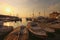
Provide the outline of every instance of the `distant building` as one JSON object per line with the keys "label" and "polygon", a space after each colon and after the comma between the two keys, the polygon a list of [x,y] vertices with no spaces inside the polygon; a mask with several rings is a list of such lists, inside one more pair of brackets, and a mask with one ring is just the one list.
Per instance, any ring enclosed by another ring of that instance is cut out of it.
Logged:
{"label": "distant building", "polygon": [[60,13],[56,12],[53,12],[49,14],[49,17],[53,19],[56,19],[60,14]]}

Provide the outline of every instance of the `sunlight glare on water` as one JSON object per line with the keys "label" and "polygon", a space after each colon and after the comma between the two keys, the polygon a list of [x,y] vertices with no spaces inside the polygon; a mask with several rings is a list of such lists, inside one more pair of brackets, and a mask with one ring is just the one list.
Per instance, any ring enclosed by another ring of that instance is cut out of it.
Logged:
{"label": "sunlight glare on water", "polygon": [[2,25],[9,26],[13,26],[14,28],[18,27],[22,25],[25,25],[26,27],[27,23],[25,18],[22,18],[22,22],[19,21],[15,22],[6,22]]}

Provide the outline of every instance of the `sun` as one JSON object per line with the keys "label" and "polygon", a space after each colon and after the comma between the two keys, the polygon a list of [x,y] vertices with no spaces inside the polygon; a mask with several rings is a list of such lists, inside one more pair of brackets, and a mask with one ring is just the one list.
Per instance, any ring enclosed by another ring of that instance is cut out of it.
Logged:
{"label": "sun", "polygon": [[5,7],[5,11],[8,13],[10,13],[12,11],[11,8],[7,7],[6,9]]}

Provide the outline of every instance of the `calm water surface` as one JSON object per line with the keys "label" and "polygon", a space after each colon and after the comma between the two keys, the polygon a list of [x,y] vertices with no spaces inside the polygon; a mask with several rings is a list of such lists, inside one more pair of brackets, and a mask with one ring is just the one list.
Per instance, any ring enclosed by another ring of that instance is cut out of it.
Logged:
{"label": "calm water surface", "polygon": [[4,25],[9,26],[13,26],[15,28],[21,25],[25,25],[26,27],[27,23],[27,22],[25,18],[22,18],[22,22],[19,21],[15,22],[5,22]]}

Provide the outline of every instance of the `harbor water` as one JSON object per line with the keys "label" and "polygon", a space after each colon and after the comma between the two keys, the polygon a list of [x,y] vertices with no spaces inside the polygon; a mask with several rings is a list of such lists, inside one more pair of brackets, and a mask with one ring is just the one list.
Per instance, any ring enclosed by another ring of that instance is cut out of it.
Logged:
{"label": "harbor water", "polygon": [[4,25],[7,26],[13,26],[13,28],[20,27],[18,26],[25,25],[26,27],[27,23],[26,18],[22,18],[22,23],[21,21],[13,22],[5,22]]}

